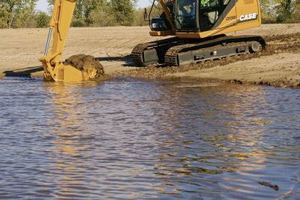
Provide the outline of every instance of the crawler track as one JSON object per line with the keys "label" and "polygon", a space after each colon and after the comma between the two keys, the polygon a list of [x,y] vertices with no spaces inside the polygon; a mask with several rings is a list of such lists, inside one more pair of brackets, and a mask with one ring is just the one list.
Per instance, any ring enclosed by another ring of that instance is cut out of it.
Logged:
{"label": "crawler track", "polygon": [[204,62],[200,62],[196,64],[191,64],[183,65],[180,67],[164,67],[159,64],[154,64],[147,67],[135,69],[129,71],[116,73],[115,76],[127,76],[137,78],[158,80],[156,79],[174,79],[174,77],[168,75],[175,73],[182,72],[193,70],[211,68],[217,66],[221,66],[236,62],[265,56],[269,56],[274,54],[283,53],[299,53],[300,49],[300,33],[293,33],[291,34],[279,35],[265,36],[266,44],[265,50],[261,52],[257,53],[252,53],[242,54],[238,56],[233,56],[215,60],[214,61],[208,60]]}
{"label": "crawler track", "polygon": [[135,65],[140,66],[146,66],[152,64],[161,64],[174,66],[178,66],[184,64],[196,63],[208,60],[212,60],[219,59],[231,56],[250,53],[255,53],[260,51],[265,48],[266,44],[263,38],[259,36],[226,36],[222,35],[215,37],[211,38],[207,38],[199,40],[186,40],[175,38],[175,37],[163,40],[156,41],[137,45],[132,51],[131,56]]}
{"label": "crawler track", "polygon": [[167,50],[171,47],[180,44],[182,44],[183,41],[177,38],[173,37],[167,39],[144,43],[136,45],[135,47],[132,51],[130,56],[132,59],[135,65],[140,66],[145,66],[153,64],[164,63],[164,55]]}

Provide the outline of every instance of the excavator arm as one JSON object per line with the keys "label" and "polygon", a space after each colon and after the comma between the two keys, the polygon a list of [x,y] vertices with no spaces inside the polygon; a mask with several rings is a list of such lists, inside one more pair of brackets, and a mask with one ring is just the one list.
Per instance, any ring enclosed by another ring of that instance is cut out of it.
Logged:
{"label": "excavator arm", "polygon": [[[76,0],[55,0],[53,10],[52,16],[50,22],[50,26],[46,43],[44,55],[40,60],[42,62],[44,69],[44,76],[47,81],[52,79],[55,81],[64,81],[66,77],[64,72],[66,68],[62,62],[62,54],[67,36],[68,34],[76,3]],[[53,40],[52,47],[49,52],[49,45],[52,37]]]}
{"label": "excavator arm", "polygon": [[[52,81],[75,82],[94,79],[100,75],[104,73],[103,68],[99,62],[94,59],[90,56],[85,56],[81,55],[79,56],[81,60],[85,61],[87,60],[89,64],[84,66],[81,61],[81,66],[71,61],[71,62],[62,61],[62,55],[63,51],[70,27],[73,15],[74,10],[76,5],[76,0],[55,0],[47,39],[45,49],[44,56],[39,60],[42,62],[44,70],[44,78],[47,80]],[[52,46],[49,51],[49,46],[52,39]]]}

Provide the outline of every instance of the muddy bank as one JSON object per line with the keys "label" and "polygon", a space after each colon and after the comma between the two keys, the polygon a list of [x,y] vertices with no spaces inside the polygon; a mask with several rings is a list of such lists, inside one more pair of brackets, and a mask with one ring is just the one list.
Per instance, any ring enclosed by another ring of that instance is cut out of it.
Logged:
{"label": "muddy bank", "polygon": [[[255,34],[259,34],[266,38],[268,45],[267,49],[262,53],[254,55],[244,55],[221,60],[177,67],[172,67],[152,66],[145,68],[135,68],[131,66],[127,66],[124,58],[129,55],[132,49],[136,44],[156,40],[162,38],[150,37],[148,33],[149,27],[117,27],[95,28],[72,28],[70,32],[70,37],[67,43],[64,53],[64,57],[67,58],[78,53],[82,53],[94,56],[99,60],[104,67],[105,73],[114,77],[119,76],[126,76],[138,78],[153,79],[179,79],[216,80],[237,83],[264,84],[268,85],[281,86],[298,87],[299,78],[297,76],[299,68],[300,49],[300,24],[268,24],[260,27],[236,33],[237,35],[244,34],[248,35]],[[2,29],[0,32],[1,42],[0,46],[1,50],[0,55],[0,71],[9,70],[32,66],[40,65],[38,58],[42,55],[44,43],[47,33],[47,29],[18,29],[8,30]],[[33,73],[33,77],[41,77],[43,73]],[[2,75],[0,72],[0,79]]]}
{"label": "muddy bank", "polygon": [[187,79],[192,79],[196,80],[212,78],[213,79],[239,84],[251,84],[266,85],[280,87],[300,87],[300,69],[299,54],[293,53],[283,53],[279,54],[266,56],[258,58],[254,58],[249,60],[240,61],[222,66],[219,65],[215,67],[210,68],[206,68],[199,70],[191,70],[183,72],[170,73],[166,75],[166,77],[177,78],[182,80]]}
{"label": "muddy bank", "polygon": [[248,54],[214,61],[210,61],[178,67],[151,66],[146,68],[141,68],[124,72],[115,73],[115,76],[129,76],[138,78],[155,79],[206,79],[211,79],[241,84],[245,83],[250,84],[256,84],[269,85],[283,87],[300,87],[300,33],[291,33],[293,34],[279,35],[274,35],[266,36],[267,46],[265,50],[258,54]]}

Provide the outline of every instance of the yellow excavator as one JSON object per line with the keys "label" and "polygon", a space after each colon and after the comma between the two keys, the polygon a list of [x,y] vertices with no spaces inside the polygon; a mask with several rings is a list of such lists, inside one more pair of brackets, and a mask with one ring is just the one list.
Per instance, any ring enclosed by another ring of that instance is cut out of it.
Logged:
{"label": "yellow excavator", "polygon": [[[136,66],[145,66],[153,64],[174,65],[180,65],[190,63],[196,63],[208,60],[213,60],[231,56],[262,51],[266,44],[263,38],[259,36],[227,36],[226,34],[261,26],[261,16],[259,0],[154,0],[149,15],[147,12],[147,17],[150,23],[150,36],[167,36],[167,38],[136,45],[131,53],[131,58]],[[40,59],[44,68],[44,76],[46,80],[63,81],[67,82],[89,80],[96,79],[104,73],[102,65],[92,57],[83,55],[78,56],[62,61],[62,54],[76,4],[76,0],[55,0],[52,17],[50,23],[50,27],[45,49],[45,55]],[[150,18],[152,9],[157,1],[162,9],[161,16]],[[52,37],[52,48],[48,51],[50,43]]]}

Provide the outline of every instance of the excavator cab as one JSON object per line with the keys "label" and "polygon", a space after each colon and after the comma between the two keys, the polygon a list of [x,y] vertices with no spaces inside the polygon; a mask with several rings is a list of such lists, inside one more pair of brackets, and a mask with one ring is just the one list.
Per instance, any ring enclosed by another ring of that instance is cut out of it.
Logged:
{"label": "excavator cab", "polygon": [[[229,11],[232,6],[236,1],[224,0],[203,0],[199,1],[195,0],[177,0],[174,12],[175,14],[175,22],[177,31],[197,31],[201,32],[211,30],[209,29],[215,28],[216,22],[223,20],[223,18],[226,14],[226,10]],[[228,3],[231,2],[231,5]]]}
{"label": "excavator cab", "polygon": [[[205,10],[213,10],[209,6],[209,4],[203,4],[202,6],[199,0],[177,0],[175,1],[167,1],[165,4],[170,13],[171,18],[171,22],[167,19],[165,11],[158,17],[153,17],[150,21],[150,27],[152,31],[172,31],[171,23],[174,24],[176,31],[200,31],[200,26],[202,30],[208,30],[212,24]],[[153,8],[151,8],[150,13],[151,13]],[[199,10],[201,5],[201,11]],[[202,0],[202,2],[206,0]]]}
{"label": "excavator cab", "polygon": [[[181,38],[203,38],[219,34],[220,35],[226,33],[247,29],[260,26],[261,22],[260,17],[259,0],[246,0],[242,1],[234,0],[169,0],[167,1],[159,0],[163,6],[163,13],[158,17],[152,18],[150,25],[151,30],[150,35],[153,36],[159,36],[174,35]],[[167,26],[157,26],[160,24],[167,24]]]}

